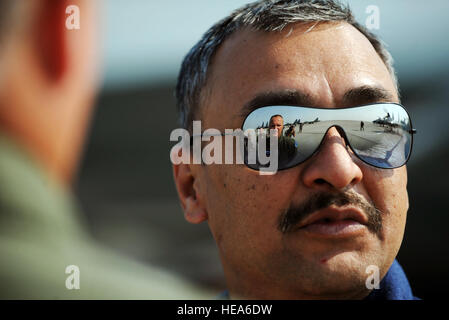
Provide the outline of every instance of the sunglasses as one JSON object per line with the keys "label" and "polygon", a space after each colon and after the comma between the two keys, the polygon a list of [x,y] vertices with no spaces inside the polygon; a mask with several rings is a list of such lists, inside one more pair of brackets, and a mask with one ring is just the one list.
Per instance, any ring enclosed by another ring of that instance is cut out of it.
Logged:
{"label": "sunglasses", "polygon": [[[270,140],[270,129],[276,129],[278,141],[278,170],[288,169],[304,162],[317,153],[323,143],[326,133],[331,127],[335,127],[355,156],[368,165],[384,169],[391,169],[403,166],[409,159],[413,143],[413,136],[417,131],[413,129],[409,114],[402,105],[394,103],[377,103],[361,106],[336,109],[293,106],[266,106],[256,109],[246,116],[242,126],[243,131],[255,131],[259,139],[263,136]],[[244,162],[249,168],[257,170],[267,166],[260,164],[257,160],[254,164],[244,156]],[[248,144],[245,142],[245,155],[248,150]],[[270,154],[269,146],[265,153]]]}

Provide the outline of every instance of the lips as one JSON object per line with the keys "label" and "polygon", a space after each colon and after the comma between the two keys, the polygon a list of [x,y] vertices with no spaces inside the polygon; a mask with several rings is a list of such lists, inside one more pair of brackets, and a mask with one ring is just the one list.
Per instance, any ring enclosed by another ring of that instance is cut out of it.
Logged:
{"label": "lips", "polygon": [[338,208],[328,207],[328,208],[317,211],[308,217],[298,225],[298,229],[308,233],[328,237],[332,237],[353,236],[366,230],[367,230],[367,226],[368,218],[357,208],[347,207],[349,208]]}

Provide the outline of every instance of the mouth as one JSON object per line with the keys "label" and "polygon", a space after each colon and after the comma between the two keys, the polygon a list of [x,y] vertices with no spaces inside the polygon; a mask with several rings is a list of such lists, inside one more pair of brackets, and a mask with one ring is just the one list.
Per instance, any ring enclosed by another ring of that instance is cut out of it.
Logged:
{"label": "mouth", "polygon": [[298,230],[303,231],[311,235],[322,237],[338,238],[343,237],[353,237],[362,234],[368,230],[367,226],[368,218],[359,209],[350,207],[348,208],[337,208],[329,207],[324,209],[317,211],[308,217],[298,226]]}

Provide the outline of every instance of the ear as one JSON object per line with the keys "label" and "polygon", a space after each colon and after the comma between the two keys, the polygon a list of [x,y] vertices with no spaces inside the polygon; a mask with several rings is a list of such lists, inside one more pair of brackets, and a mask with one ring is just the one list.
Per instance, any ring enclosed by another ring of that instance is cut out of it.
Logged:
{"label": "ear", "polygon": [[60,0],[56,1],[48,0],[44,0],[39,2],[37,10],[36,18],[33,23],[34,35],[34,46],[41,69],[45,77],[51,82],[56,82],[62,78],[68,66],[68,31],[65,25],[66,15],[66,7],[70,4],[65,0]]}
{"label": "ear", "polygon": [[187,221],[194,224],[197,224],[207,220],[208,218],[207,212],[201,199],[198,192],[197,188],[196,177],[192,173],[191,169],[191,165],[187,164],[179,164],[177,165],[173,165],[173,171],[174,179],[181,205],[184,211],[184,216]]}

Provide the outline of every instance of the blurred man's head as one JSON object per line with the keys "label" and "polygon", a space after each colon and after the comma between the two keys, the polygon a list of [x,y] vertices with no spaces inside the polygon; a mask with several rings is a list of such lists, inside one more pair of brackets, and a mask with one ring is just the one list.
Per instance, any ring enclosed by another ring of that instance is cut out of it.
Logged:
{"label": "blurred man's head", "polygon": [[280,115],[274,115],[270,118],[269,125],[269,129],[276,129],[277,131],[277,136],[281,138],[282,134],[284,126],[284,121],[282,116]]}
{"label": "blurred man's head", "polygon": [[[27,149],[38,162],[56,179],[65,183],[70,181],[76,169],[97,85],[97,67],[96,52],[95,14],[91,8],[94,1],[80,0],[68,1],[60,0],[56,1],[46,0],[27,1],[1,0],[0,5],[0,132],[9,136]],[[71,12],[66,13],[66,8],[70,5],[77,5],[80,11],[80,29],[66,29],[66,21]]]}
{"label": "blurred man's head", "polygon": [[[402,240],[408,206],[406,166],[393,169],[378,169],[359,160],[347,146],[340,130],[335,127],[328,130],[318,152],[305,162],[272,175],[262,175],[244,165],[200,165],[182,164],[174,167],[174,176],[186,220],[193,223],[207,221],[218,246],[231,296],[251,298],[362,298],[370,292],[365,286],[367,266],[377,265],[383,278],[397,254]],[[266,105],[295,105],[328,108],[348,107],[384,101],[399,102],[398,92],[389,54],[375,37],[354,21],[350,12],[332,1],[259,1],[237,11],[210,29],[184,60],[177,87],[178,105],[183,126],[190,129],[192,119],[202,120],[203,128],[240,128],[245,118],[248,104],[252,101],[257,108]],[[322,214],[328,218],[318,221],[304,220]],[[337,221],[344,216],[358,217],[348,221]],[[292,232],[286,232],[285,222]]]}

